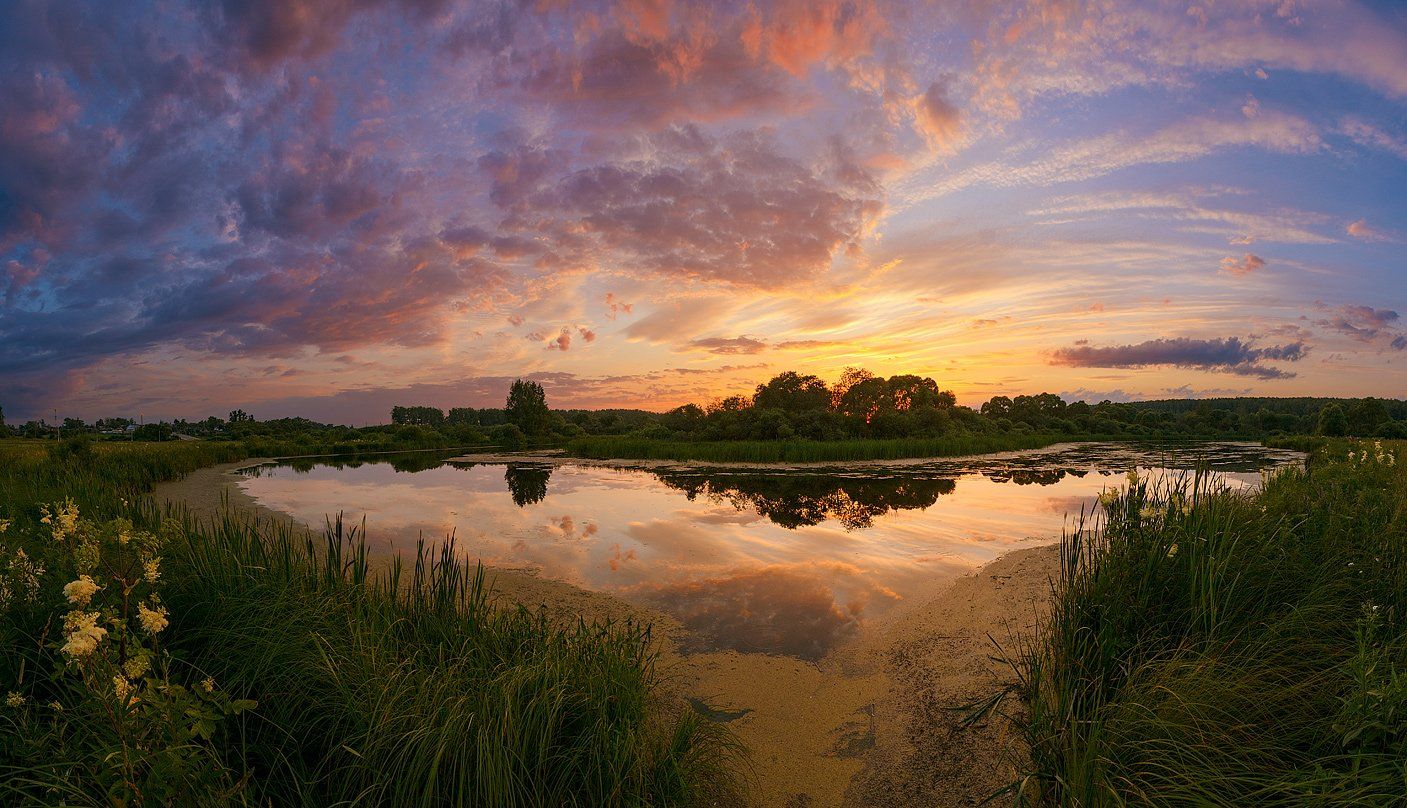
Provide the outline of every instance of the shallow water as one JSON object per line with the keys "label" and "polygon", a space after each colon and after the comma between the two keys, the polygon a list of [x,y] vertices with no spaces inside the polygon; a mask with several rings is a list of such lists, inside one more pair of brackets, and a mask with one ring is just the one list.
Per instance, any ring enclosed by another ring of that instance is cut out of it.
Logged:
{"label": "shallow water", "polygon": [[371,544],[381,549],[413,547],[417,538],[436,539],[454,533],[463,552],[490,565],[535,568],[543,575],[661,609],[688,627],[690,650],[729,648],[815,659],[895,606],[1010,550],[1051,542],[1107,487],[1118,487],[1130,469],[1156,477],[1205,467],[1236,488],[1259,484],[1261,470],[1300,462],[1301,454],[1242,443],[1206,443],[1177,447],[1111,443],[1081,444],[1009,457],[944,459],[905,465],[792,469],[727,469],[681,464],[658,470],[543,463],[452,463],[425,453],[356,461],[307,460],[261,466],[246,473],[240,485],[261,503],[315,525],[341,510],[349,520],[366,516]]}

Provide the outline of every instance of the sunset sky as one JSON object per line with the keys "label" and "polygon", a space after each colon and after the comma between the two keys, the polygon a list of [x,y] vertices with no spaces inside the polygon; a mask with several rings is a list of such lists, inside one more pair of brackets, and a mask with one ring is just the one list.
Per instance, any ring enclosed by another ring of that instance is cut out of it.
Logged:
{"label": "sunset sky", "polygon": [[340,422],[385,422],[391,404],[500,406],[512,377],[541,380],[553,406],[664,408],[742,391],[784,369],[834,378],[846,366],[931,375],[968,405],[999,394],[1048,392],[1094,401],[1220,395],[1404,395],[1407,391],[1407,4],[1290,0],[1223,2],[675,2],[283,0],[85,4],[13,0],[0,9],[0,402],[10,423],[43,416],[203,417],[242,406],[260,418],[295,415]]}

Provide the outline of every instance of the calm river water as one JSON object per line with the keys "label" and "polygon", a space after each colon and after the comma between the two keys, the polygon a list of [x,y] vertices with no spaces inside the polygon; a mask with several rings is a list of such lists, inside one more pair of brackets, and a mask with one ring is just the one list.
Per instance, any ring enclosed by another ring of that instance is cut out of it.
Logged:
{"label": "calm river water", "polygon": [[1066,445],[1013,457],[933,460],[917,463],[776,469],[677,466],[649,469],[534,462],[492,463],[453,462],[419,453],[358,461],[302,460],[261,466],[246,473],[240,485],[260,502],[316,526],[338,511],[357,521],[365,514],[371,543],[379,549],[412,548],[418,536],[435,539],[454,533],[463,552],[490,565],[535,568],[543,575],[661,609],[684,623],[697,650],[727,648],[816,659],[864,625],[904,601],[1013,549],[1051,542],[1107,487],[1118,487],[1130,469],[1157,476],[1207,467],[1233,486],[1259,485],[1261,470],[1301,461],[1301,454],[1239,443],[1204,443],[1174,448],[1124,443]]}

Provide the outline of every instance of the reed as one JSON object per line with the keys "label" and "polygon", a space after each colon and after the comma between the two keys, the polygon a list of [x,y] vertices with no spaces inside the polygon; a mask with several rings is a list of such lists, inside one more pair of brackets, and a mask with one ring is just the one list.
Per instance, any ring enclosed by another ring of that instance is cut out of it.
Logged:
{"label": "reed", "polygon": [[1064,538],[1052,613],[1018,663],[1025,709],[1021,720],[1032,755],[1027,776],[1010,787],[1025,805],[1400,805],[1407,780],[1407,477],[1401,466],[1405,446],[1336,441],[1317,450],[1306,469],[1273,474],[1254,494],[1235,493],[1196,476],[1155,487],[1136,482]]}

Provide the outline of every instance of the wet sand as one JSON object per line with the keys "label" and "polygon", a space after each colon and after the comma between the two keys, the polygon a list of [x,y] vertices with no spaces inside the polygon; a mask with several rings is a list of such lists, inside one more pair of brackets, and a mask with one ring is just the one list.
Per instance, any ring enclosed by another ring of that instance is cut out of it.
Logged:
{"label": "wet sand", "polygon": [[[1059,557],[1054,546],[1012,552],[957,580],[935,581],[932,591],[914,599],[815,663],[782,656],[724,651],[684,654],[677,652],[684,630],[672,617],[613,597],[538,577],[532,570],[490,568],[487,575],[500,601],[542,606],[566,619],[631,618],[651,623],[661,643],[660,671],[671,689],[706,706],[711,719],[727,723],[750,749],[757,805],[797,808],[804,806],[973,805],[1012,779],[1021,751],[1006,719],[998,716],[966,730],[958,727],[958,714],[946,709],[986,697],[1011,682],[1011,672],[988,658],[996,651],[989,634],[1008,648],[1032,629],[1047,600]],[[269,461],[252,460],[197,470],[182,480],[157,486],[158,501],[182,505],[199,519],[217,515],[225,502],[240,515],[320,531],[259,503],[239,489],[237,470]],[[683,465],[672,461],[590,461],[539,454],[470,456],[477,462],[562,462],[610,465]],[[799,464],[751,464],[771,468],[792,468]]]}

